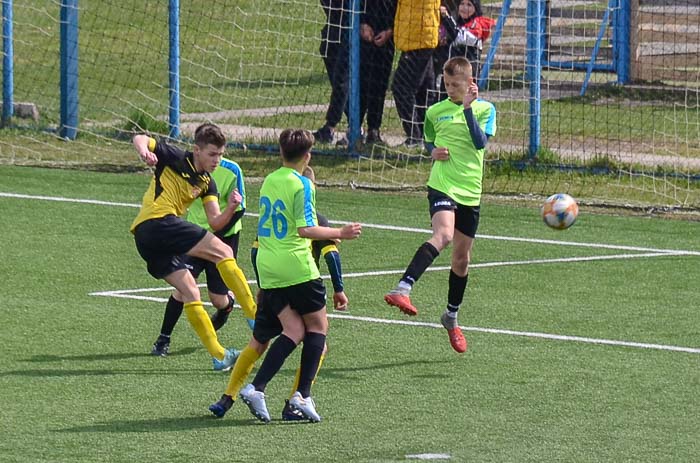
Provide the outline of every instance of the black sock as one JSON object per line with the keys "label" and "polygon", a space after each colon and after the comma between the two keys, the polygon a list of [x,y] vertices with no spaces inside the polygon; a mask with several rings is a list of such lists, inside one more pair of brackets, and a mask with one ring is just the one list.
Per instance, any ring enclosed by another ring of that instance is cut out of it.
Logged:
{"label": "black sock", "polygon": [[273,342],[268,351],[261,366],[252,382],[252,384],[257,391],[264,391],[267,384],[283,365],[286,359],[296,347],[296,344],[289,338],[286,335],[282,334]]}
{"label": "black sock", "polygon": [[320,361],[325,345],[326,335],[314,332],[307,332],[303,342],[303,347],[301,357],[301,363],[298,390],[304,398],[309,397],[311,386],[318,370]]}
{"label": "black sock", "polygon": [[430,242],[425,242],[419,247],[407,268],[401,280],[412,286],[418,280],[439,254],[439,252]]}
{"label": "black sock", "polygon": [[448,303],[447,310],[453,312],[457,312],[463,300],[468,281],[468,273],[463,277],[458,276],[454,271],[450,270],[448,296]]}
{"label": "black sock", "polygon": [[180,301],[178,301],[171,295],[167,303],[161,329],[161,336],[169,337],[172,333],[174,328],[180,317],[183,311],[184,304]]}

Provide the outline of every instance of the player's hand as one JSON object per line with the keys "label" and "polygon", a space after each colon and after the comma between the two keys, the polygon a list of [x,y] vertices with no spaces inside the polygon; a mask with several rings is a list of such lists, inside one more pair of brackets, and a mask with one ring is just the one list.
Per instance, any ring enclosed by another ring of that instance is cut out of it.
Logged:
{"label": "player's hand", "polygon": [[473,101],[475,101],[478,97],[478,91],[479,91],[477,83],[472,80],[472,81],[469,85],[467,92],[464,96],[463,100],[463,104],[465,109],[469,107]]}
{"label": "player's hand", "polygon": [[333,296],[334,309],[338,311],[346,311],[348,308],[348,299],[343,290],[339,292],[335,292]]}
{"label": "player's hand", "polygon": [[238,190],[237,189],[233,189],[230,194],[228,198],[228,205],[235,207],[236,207],[241,204],[242,200],[242,196]]}
{"label": "player's hand", "polygon": [[354,239],[358,237],[361,233],[362,224],[356,223],[350,223],[352,224],[347,224],[340,228],[341,239]]}
{"label": "player's hand", "polygon": [[373,41],[375,46],[380,47],[384,46],[389,40],[391,37],[393,33],[391,29],[387,30],[385,30],[380,32],[374,36],[374,40]]}
{"label": "player's hand", "polygon": [[146,163],[149,166],[155,166],[157,163],[157,156],[152,152],[147,149],[143,150],[142,150],[138,153],[142,161]]}
{"label": "player's hand", "polygon": [[432,150],[431,154],[431,158],[435,160],[441,161],[448,160],[449,158],[449,152],[448,148],[444,147],[437,147]]}
{"label": "player's hand", "polygon": [[367,24],[361,24],[360,27],[360,35],[363,40],[369,42],[373,42],[371,41],[375,40],[375,35],[372,27]]}

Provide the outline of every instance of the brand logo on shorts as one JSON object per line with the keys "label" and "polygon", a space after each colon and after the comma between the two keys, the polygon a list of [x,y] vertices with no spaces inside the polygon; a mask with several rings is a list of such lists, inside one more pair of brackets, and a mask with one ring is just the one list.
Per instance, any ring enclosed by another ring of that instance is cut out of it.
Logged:
{"label": "brand logo on shorts", "polygon": [[447,206],[452,207],[453,205],[451,201],[447,200],[441,200],[434,203],[433,202],[433,207]]}

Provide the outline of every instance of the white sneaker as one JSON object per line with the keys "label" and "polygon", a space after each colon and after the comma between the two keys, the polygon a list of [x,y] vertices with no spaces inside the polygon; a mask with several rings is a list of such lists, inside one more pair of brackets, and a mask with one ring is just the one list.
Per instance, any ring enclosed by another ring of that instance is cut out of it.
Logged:
{"label": "white sneaker", "polygon": [[313,400],[310,396],[306,399],[302,397],[300,393],[296,391],[289,401],[289,405],[294,409],[301,413],[305,418],[312,422],[321,422],[321,416],[316,412],[315,407]]}
{"label": "white sneaker", "polygon": [[251,413],[257,418],[265,423],[270,423],[270,416],[266,405],[264,392],[256,391],[252,384],[248,384],[239,392],[239,396],[248,407]]}

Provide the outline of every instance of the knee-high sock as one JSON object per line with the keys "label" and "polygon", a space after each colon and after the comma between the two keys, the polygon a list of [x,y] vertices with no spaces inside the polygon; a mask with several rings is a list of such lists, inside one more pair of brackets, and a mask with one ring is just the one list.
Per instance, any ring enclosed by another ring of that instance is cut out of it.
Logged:
{"label": "knee-high sock", "polygon": [[451,312],[457,312],[461,303],[463,302],[463,298],[467,287],[469,274],[468,273],[462,277],[458,276],[452,269],[449,276],[448,297],[448,303],[447,310]]}
{"label": "knee-high sock", "polygon": [[439,251],[429,242],[424,242],[417,250],[407,268],[400,281],[407,283],[411,286],[415,284],[425,271],[433,262],[439,254]]}
{"label": "knee-high sock", "polygon": [[171,295],[166,305],[165,311],[160,334],[162,336],[170,336],[183,311],[183,302],[177,300]]}
{"label": "knee-high sock", "polygon": [[249,319],[255,319],[257,307],[246,279],[245,276],[234,258],[226,258],[216,264],[218,270],[227,287],[234,293],[234,297],[242,307],[245,317]]}
{"label": "knee-high sock", "polygon": [[211,321],[200,300],[184,304],[184,310],[189,322],[206,348],[210,355],[220,360],[224,359],[225,350],[218,341],[217,336]]}
{"label": "knee-high sock", "polygon": [[[300,379],[301,367],[299,367],[296,372],[294,382],[291,390],[290,399],[297,390],[298,390],[299,386]],[[313,379],[312,384],[314,383],[317,376],[325,359],[326,354],[325,353],[321,355],[316,373]]]}
{"label": "knee-high sock", "polygon": [[307,332],[304,338],[301,359],[300,373],[298,389],[303,398],[309,397],[312,383],[317,373],[320,366],[320,359],[323,354],[326,338],[325,334],[314,332]]}
{"label": "knee-high sock", "polygon": [[246,379],[249,375],[258,359],[261,355],[256,350],[249,346],[246,346],[240,354],[233,367],[229,381],[224,394],[231,396],[235,400]]}
{"label": "knee-high sock", "polygon": [[271,345],[252,383],[256,390],[260,391],[264,391],[267,384],[281,368],[287,358],[296,347],[295,342],[284,334],[281,334]]}

